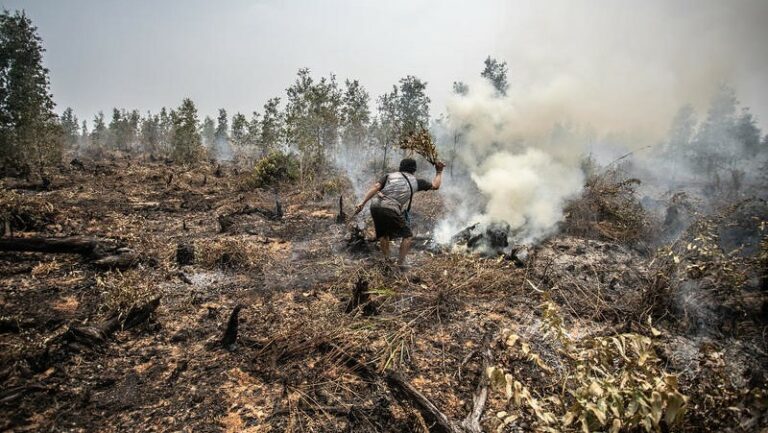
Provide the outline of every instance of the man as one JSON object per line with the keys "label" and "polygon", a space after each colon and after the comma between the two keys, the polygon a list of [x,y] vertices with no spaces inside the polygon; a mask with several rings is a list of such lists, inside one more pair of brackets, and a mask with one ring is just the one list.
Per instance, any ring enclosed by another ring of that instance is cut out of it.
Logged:
{"label": "man", "polygon": [[403,238],[400,244],[398,264],[402,271],[407,269],[406,258],[412,243],[412,234],[409,215],[414,193],[421,191],[435,190],[439,189],[442,179],[442,172],[445,166],[443,162],[439,161],[435,164],[436,174],[431,183],[422,179],[417,179],[414,175],[417,168],[415,159],[406,158],[400,162],[399,171],[387,174],[380,178],[366,194],[363,201],[356,206],[355,214],[361,212],[367,202],[371,200],[370,211],[374,222],[376,237],[379,241],[381,250],[387,260],[389,256],[390,239]]}

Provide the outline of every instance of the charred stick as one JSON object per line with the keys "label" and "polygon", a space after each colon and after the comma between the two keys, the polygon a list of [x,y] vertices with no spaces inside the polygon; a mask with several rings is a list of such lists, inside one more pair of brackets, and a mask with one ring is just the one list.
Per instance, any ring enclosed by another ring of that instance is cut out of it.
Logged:
{"label": "charred stick", "polygon": [[230,315],[227,326],[221,341],[222,346],[227,350],[232,351],[236,349],[236,345],[238,330],[238,319],[239,313],[242,308],[242,305],[236,305]]}

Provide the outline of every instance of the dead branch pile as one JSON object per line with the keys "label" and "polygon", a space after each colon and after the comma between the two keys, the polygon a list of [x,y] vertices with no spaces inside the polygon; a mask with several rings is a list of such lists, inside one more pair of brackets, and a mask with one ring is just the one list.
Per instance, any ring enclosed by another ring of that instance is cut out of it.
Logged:
{"label": "dead branch pile", "polygon": [[582,195],[568,204],[565,209],[566,218],[561,230],[568,234],[589,239],[608,240],[625,244],[636,245],[649,240],[651,222],[649,216],[640,203],[636,196],[635,188],[641,181],[637,179],[627,178],[618,168],[612,168],[602,173],[592,175],[588,178]]}
{"label": "dead branch pile", "polygon": [[229,269],[239,269],[262,270],[266,257],[263,250],[263,244],[260,242],[255,242],[244,237],[226,237],[217,239],[196,242],[194,246],[196,262],[201,266],[208,269],[224,268]]}

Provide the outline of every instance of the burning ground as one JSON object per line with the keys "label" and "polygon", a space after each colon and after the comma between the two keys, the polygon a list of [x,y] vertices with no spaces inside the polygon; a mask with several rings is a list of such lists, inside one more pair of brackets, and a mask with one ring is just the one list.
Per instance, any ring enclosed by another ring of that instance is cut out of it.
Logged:
{"label": "burning ground", "polygon": [[[250,187],[249,175],[229,166],[203,165],[188,169],[118,158],[110,162],[87,162],[61,167],[45,191],[8,178],[0,191],[0,215],[10,236],[1,237],[3,250],[18,249],[18,239],[63,239],[80,242],[81,253],[0,251],[1,430],[12,431],[557,431],[584,430],[759,431],[766,423],[766,274],[765,202],[743,201],[705,217],[690,210],[679,196],[669,202],[668,221],[638,215],[631,181],[604,178],[589,179],[583,195],[566,206],[567,219],[558,232],[520,254],[508,248],[505,254],[482,257],[461,248],[438,247],[428,240],[443,211],[440,195],[431,192],[414,201],[417,242],[413,270],[404,276],[379,259],[367,233],[352,229],[364,221],[346,221],[338,215],[339,194],[349,198],[351,187],[345,179],[330,179],[323,188],[306,191],[288,184],[272,191]],[[648,233],[680,223],[683,214],[691,222],[672,244],[647,243]]]}

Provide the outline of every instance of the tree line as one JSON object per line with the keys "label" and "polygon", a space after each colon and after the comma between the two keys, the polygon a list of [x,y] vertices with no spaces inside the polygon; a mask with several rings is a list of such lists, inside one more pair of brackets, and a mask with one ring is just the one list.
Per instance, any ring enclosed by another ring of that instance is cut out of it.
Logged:
{"label": "tree line", "polygon": [[713,183],[712,187],[719,189],[725,181],[738,191],[748,173],[768,169],[768,134],[763,136],[755,118],[748,107],[741,107],[733,88],[722,83],[711,99],[705,116],[700,122],[694,109],[689,103],[680,108],[672,121],[666,141],[662,145],[661,154],[673,161],[681,161],[693,172]]}
{"label": "tree line", "polygon": [[[5,173],[28,175],[61,161],[66,151],[98,158],[114,150],[187,164],[207,159],[244,160],[249,163],[275,152],[297,156],[302,178],[311,180],[317,171],[324,168],[338,152],[367,150],[382,152],[382,168],[387,166],[391,146],[406,135],[430,127],[429,98],[425,81],[411,75],[402,78],[389,90],[372,101],[369,93],[358,80],[345,80],[341,84],[333,74],[317,78],[306,68],[301,68],[283,96],[268,99],[259,112],[230,114],[222,107],[214,118],[206,116],[201,119],[195,104],[190,98],[183,99],[178,107],[163,108],[157,113],[115,108],[109,113],[97,112],[89,122],[78,118],[71,107],[57,115],[49,87],[48,70],[42,66],[43,44],[32,22],[24,13],[4,11],[0,17],[0,166]],[[489,57],[481,75],[491,80],[501,96],[507,92],[506,64]],[[466,94],[468,87],[462,83],[454,83],[458,93]]]}
{"label": "tree line", "polygon": [[[26,175],[43,171],[46,166],[60,162],[65,152],[101,157],[108,152],[118,151],[188,164],[208,159],[238,160],[250,164],[270,154],[278,153],[297,158],[301,179],[310,180],[338,155],[353,151],[380,155],[382,169],[387,166],[393,144],[412,132],[431,126],[426,82],[412,75],[405,76],[374,100],[358,80],[339,81],[334,74],[316,78],[307,67],[300,70],[283,95],[266,100],[260,111],[230,114],[222,107],[215,117],[200,115],[194,101],[184,98],[178,107],[163,108],[157,113],[114,108],[109,115],[98,111],[89,122],[77,118],[70,107],[57,116],[49,87],[48,70],[42,66],[43,45],[35,27],[25,13],[4,11],[0,16],[0,173]],[[686,161],[698,171],[714,176],[725,168],[738,176],[740,166],[758,156],[764,158],[768,144],[747,107],[740,110],[733,88],[722,85],[713,98],[705,119],[699,123],[691,105],[681,108],[674,119],[663,149],[666,154]],[[509,87],[507,63],[488,56],[480,75],[492,84],[498,97],[506,97]],[[467,128],[458,128],[442,145],[451,147],[447,156],[453,161]],[[471,89],[464,82],[453,82],[453,92],[459,96],[466,96]]]}

